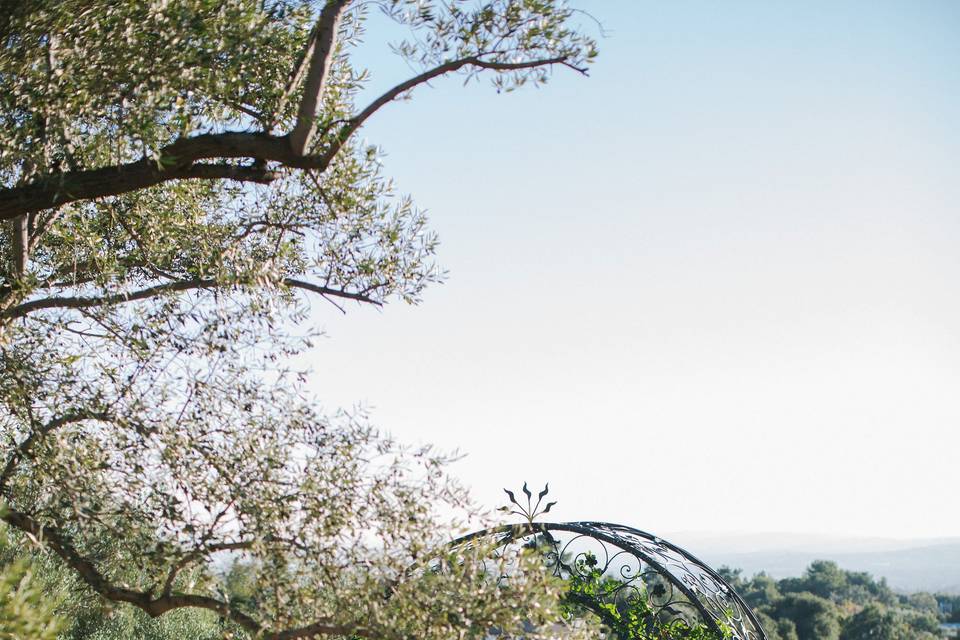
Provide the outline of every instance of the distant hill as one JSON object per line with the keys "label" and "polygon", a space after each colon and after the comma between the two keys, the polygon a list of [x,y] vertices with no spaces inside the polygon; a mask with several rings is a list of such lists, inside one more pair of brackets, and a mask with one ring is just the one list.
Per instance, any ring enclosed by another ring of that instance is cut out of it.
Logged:
{"label": "distant hill", "polygon": [[666,537],[713,566],[725,565],[742,569],[747,576],[763,571],[777,579],[801,575],[811,561],[820,559],[836,561],[842,569],[868,572],[877,578],[884,577],[893,589],[900,591],[922,591],[960,594],[960,537],[925,540],[903,540],[876,538],[840,538],[794,534],[752,534],[748,535],[676,533]]}

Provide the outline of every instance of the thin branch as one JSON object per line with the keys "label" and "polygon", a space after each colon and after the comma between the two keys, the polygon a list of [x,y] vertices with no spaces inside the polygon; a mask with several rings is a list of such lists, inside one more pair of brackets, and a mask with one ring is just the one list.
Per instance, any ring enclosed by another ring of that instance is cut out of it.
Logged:
{"label": "thin branch", "polygon": [[346,315],[346,309],[341,305],[334,300],[326,296],[322,296],[324,300],[328,301],[332,305],[342,314]]}
{"label": "thin branch", "polygon": [[[167,293],[201,289],[213,289],[231,285],[212,278],[198,278],[161,284],[129,292],[118,293],[101,296],[60,296],[37,299],[20,304],[0,313],[0,318],[19,318],[37,310],[57,308],[83,309],[93,307],[137,301],[159,296]],[[316,285],[309,282],[291,278],[284,278],[281,282],[284,286],[306,290],[325,296],[338,297],[381,306],[382,302],[362,294]]]}
{"label": "thin branch", "polygon": [[315,36],[312,40],[309,53],[309,64],[304,82],[304,88],[295,123],[289,137],[291,148],[296,155],[303,156],[309,147],[316,130],[316,110],[321,101],[331,69],[336,48],[336,41],[341,18],[351,0],[328,0],[319,15],[315,31]]}
{"label": "thin branch", "polygon": [[340,129],[335,140],[323,155],[325,167],[334,158],[348,139],[375,113],[387,104],[416,87],[440,76],[457,71],[468,66],[504,72],[561,64],[568,66],[582,73],[587,70],[569,64],[566,57],[558,57],[515,63],[502,63],[486,61],[478,56],[470,56],[445,63],[428,70],[397,85],[382,94],[356,115],[348,120]]}
{"label": "thin branch", "polygon": [[252,542],[238,542],[234,543],[221,543],[206,545],[186,555],[172,566],[165,581],[162,593],[164,597],[171,595],[173,584],[179,572],[208,553],[213,553],[218,551],[235,550],[245,550],[252,546]]}
{"label": "thin branch", "polygon": [[256,121],[262,123],[264,120],[264,116],[255,110],[239,102],[229,101],[225,101],[225,104],[229,107],[252,118]]}
{"label": "thin branch", "polygon": [[283,284],[292,288],[297,288],[316,293],[326,297],[329,296],[348,299],[360,302],[368,303],[377,306],[383,306],[383,302],[372,298],[364,294],[349,292],[318,285],[304,281],[290,278],[284,278]]}

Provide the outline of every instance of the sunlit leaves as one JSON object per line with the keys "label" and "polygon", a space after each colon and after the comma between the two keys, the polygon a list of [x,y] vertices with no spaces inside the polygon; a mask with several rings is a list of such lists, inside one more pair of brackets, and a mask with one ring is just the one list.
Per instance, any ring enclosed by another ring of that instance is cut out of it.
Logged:
{"label": "sunlit leaves", "polygon": [[[554,64],[582,69],[593,56],[593,42],[570,27],[575,14],[557,0],[496,0],[490,2],[356,1],[343,17],[332,68],[316,113],[318,132],[306,153],[329,160],[308,171],[303,164],[240,154],[198,157],[227,169],[263,169],[271,177],[255,182],[172,179],[28,214],[29,244],[25,269],[15,268],[11,238],[0,236],[0,431],[5,452],[0,491],[13,509],[55,532],[107,582],[155,599],[180,594],[200,595],[242,612],[266,631],[326,622],[327,633],[388,638],[483,637],[492,626],[510,632],[554,614],[557,588],[535,571],[502,587],[471,558],[448,559],[448,571],[434,572],[430,563],[461,519],[474,513],[463,491],[444,473],[447,458],[428,449],[405,449],[369,425],[363,415],[322,412],[303,390],[304,373],[287,369],[290,357],[306,349],[317,332],[307,323],[309,295],[379,304],[396,299],[417,303],[425,286],[441,278],[433,257],[438,243],[422,212],[383,175],[378,149],[355,142],[357,99],[368,73],[351,65],[350,54],[361,41],[364,11],[377,5],[412,31],[396,51],[423,69],[461,59],[508,67],[487,70],[501,89],[545,81]],[[166,146],[207,132],[244,131],[276,143],[292,127],[303,88],[297,80],[321,2],[302,0],[133,0],[103,2],[27,0],[0,21],[0,190],[29,185],[67,192],[81,179],[111,180],[124,162],[167,174],[182,163]],[[241,562],[254,597],[232,604],[219,570],[230,557]],[[457,67],[469,76],[482,70],[474,64]]]}
{"label": "sunlit leaves", "polygon": [[[413,28],[414,37],[396,44],[396,51],[413,63],[425,68],[460,59],[475,58],[485,62],[514,64],[539,60],[562,59],[565,65],[582,70],[596,57],[596,48],[593,40],[574,29],[571,23],[575,13],[565,2],[554,0],[499,0],[481,3],[464,0],[442,3],[425,2],[421,0],[383,0],[381,4],[391,16]],[[550,64],[490,75],[491,81],[500,90],[512,90],[528,82],[541,84],[547,81],[552,70]],[[481,73],[480,68],[468,67],[464,72],[473,77]]]}

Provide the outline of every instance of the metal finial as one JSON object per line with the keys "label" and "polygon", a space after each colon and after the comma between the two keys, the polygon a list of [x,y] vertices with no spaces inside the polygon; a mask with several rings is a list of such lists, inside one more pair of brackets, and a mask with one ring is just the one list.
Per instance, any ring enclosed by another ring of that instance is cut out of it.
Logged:
{"label": "metal finial", "polygon": [[539,509],[544,497],[549,493],[549,483],[546,483],[542,491],[539,492],[536,504],[532,503],[532,494],[528,487],[526,482],[524,482],[522,489],[527,498],[525,507],[518,501],[514,493],[508,489],[504,489],[510,501],[515,506],[504,506],[499,510],[523,517],[531,524],[539,516],[549,512],[556,501],[548,502],[542,510]]}

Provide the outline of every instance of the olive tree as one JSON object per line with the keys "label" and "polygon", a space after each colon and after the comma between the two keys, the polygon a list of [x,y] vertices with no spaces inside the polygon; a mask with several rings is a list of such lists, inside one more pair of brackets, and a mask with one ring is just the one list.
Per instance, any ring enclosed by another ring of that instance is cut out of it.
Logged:
{"label": "olive tree", "polygon": [[[302,389],[302,373],[287,369],[288,357],[310,346],[309,304],[320,297],[337,305],[417,301],[424,286],[437,279],[435,239],[412,202],[395,194],[373,148],[362,148],[354,134],[389,103],[442,76],[489,77],[499,91],[544,82],[555,69],[584,73],[595,46],[571,24],[577,15],[559,0],[118,0],[0,0],[0,218],[7,229],[0,243],[0,490],[3,521],[60,560],[102,597],[158,616],[187,606],[211,610],[252,636],[278,639],[323,636],[447,638],[514,630],[550,618],[557,587],[536,572],[513,571],[511,581],[490,583],[491,566],[436,551],[474,507],[444,469],[445,457],[429,449],[405,449],[371,427],[362,416],[323,413]],[[350,64],[369,11],[382,12],[410,35],[392,46],[416,71],[377,98],[360,103],[367,71]],[[250,567],[253,598],[233,601],[218,576],[230,556]]]}

